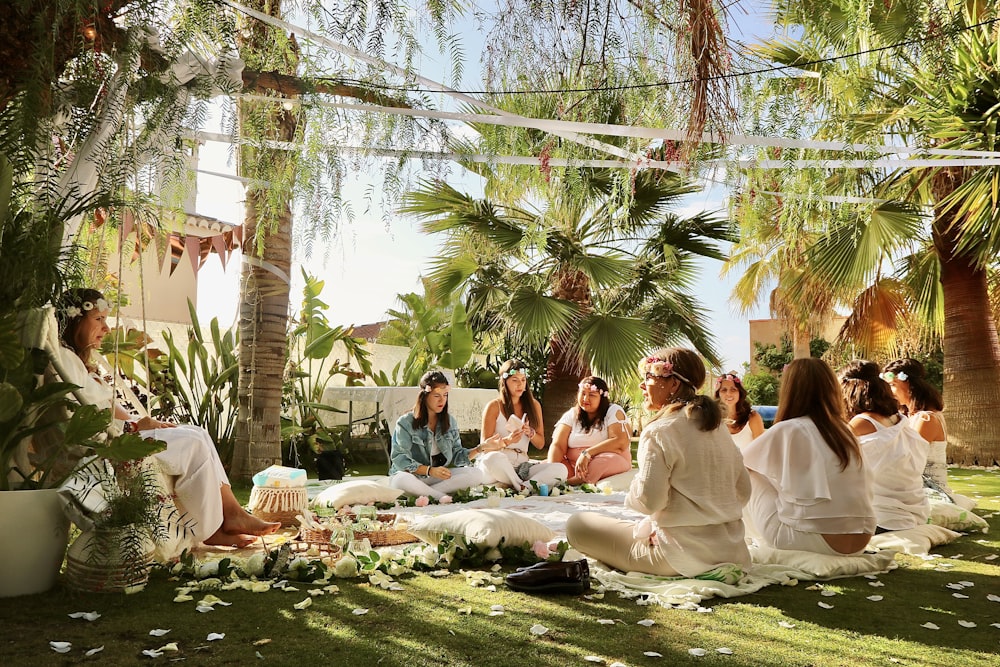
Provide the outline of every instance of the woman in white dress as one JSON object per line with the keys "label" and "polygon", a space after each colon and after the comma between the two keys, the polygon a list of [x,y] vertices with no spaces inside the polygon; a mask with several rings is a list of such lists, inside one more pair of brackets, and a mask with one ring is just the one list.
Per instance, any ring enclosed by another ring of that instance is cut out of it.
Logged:
{"label": "woman in white dress", "polygon": [[638,471],[629,488],[624,505],[647,517],[639,522],[621,520],[590,512],[573,513],[567,523],[567,539],[574,548],[624,572],[637,571],[655,575],[693,577],[730,562],[745,570],[750,567],[750,556],[745,542],[742,509],[750,495],[750,480],[739,450],[721,424],[721,409],[714,399],[696,392],[705,381],[705,362],[692,350],[674,348],[659,350],[638,364],[645,407],[656,414],[641,432],[638,453]]}
{"label": "woman in white dress", "polygon": [[719,400],[725,412],[724,422],[735,443],[742,448],[765,431],[762,417],[751,406],[747,398],[747,390],[743,387],[740,377],[732,370],[718,377],[715,384],[715,398]]}
{"label": "woman in white dress", "polygon": [[577,400],[577,405],[564,413],[558,421],[554,430],[548,460],[565,466],[569,477],[566,481],[571,484],[594,483],[604,478],[630,470],[632,466],[630,433],[631,429],[623,408],[610,402],[608,385],[604,380],[595,376],[587,376],[580,382]]}
{"label": "woman in white dress", "polygon": [[955,495],[948,484],[946,447],[947,443],[946,426],[942,412],[944,406],[941,394],[925,378],[925,369],[919,361],[911,358],[902,358],[888,363],[881,376],[890,386],[893,394],[908,417],[910,424],[929,445],[928,459],[924,471],[924,477],[930,486],[951,496]]}
{"label": "woman in white dress", "polygon": [[489,402],[484,409],[481,430],[481,439],[487,440],[498,434],[503,447],[498,451],[485,453],[478,457],[476,464],[484,474],[484,484],[502,484],[518,490],[528,490],[531,481],[553,487],[566,480],[566,468],[562,464],[529,459],[529,445],[541,450],[545,446],[541,404],[533,397],[528,381],[528,370],[522,362],[516,359],[504,361],[499,370],[499,397]]}
{"label": "woman in white dress", "polygon": [[110,305],[99,291],[91,289],[72,289],[63,294],[56,310],[64,347],[58,351],[67,381],[80,386],[86,402],[111,409],[114,418],[122,421],[124,433],[135,432],[144,437],[167,442],[167,448],[153,456],[163,474],[174,479],[175,503],[184,516],[183,522],[189,531],[190,542],[218,546],[245,547],[261,536],[273,533],[280,528],[280,523],[266,522],[246,512],[235,497],[213,441],[205,430],[196,426],[165,423],[147,416],[135,420],[115,399],[113,388],[105,383],[94,360],[94,354],[109,331],[107,323]]}
{"label": "woman in white dress", "polygon": [[784,370],[779,395],[779,403],[774,425],[742,450],[744,462],[750,473],[753,492],[746,509],[747,531],[766,545],[779,549],[798,550],[829,555],[854,555],[863,552],[876,528],[870,475],[863,461],[859,444],[846,422],[844,402],[837,378],[826,363],[816,358],[800,358],[792,361]]}
{"label": "woman in white dress", "polygon": [[926,523],[930,514],[930,507],[923,485],[923,474],[929,450],[928,444],[909,424],[907,420],[899,411],[899,406],[888,384],[879,377],[879,366],[872,361],[854,360],[838,372],[851,429],[859,440],[865,463],[872,475],[873,501],[877,523],[876,533],[913,528]]}

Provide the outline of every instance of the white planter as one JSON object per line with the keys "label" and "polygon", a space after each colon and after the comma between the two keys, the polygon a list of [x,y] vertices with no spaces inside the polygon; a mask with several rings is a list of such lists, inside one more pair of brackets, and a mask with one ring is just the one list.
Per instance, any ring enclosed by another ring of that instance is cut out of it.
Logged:
{"label": "white planter", "polygon": [[63,513],[57,490],[53,489],[0,491],[0,598],[40,593],[51,589],[54,585],[64,558],[68,541],[69,522]]}

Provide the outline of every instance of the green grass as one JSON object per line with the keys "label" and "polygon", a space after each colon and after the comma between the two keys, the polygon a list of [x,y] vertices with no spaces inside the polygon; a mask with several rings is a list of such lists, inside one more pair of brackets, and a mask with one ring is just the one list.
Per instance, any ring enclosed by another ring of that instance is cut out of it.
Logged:
{"label": "green grass", "polygon": [[[1000,517],[991,517],[991,534],[973,534],[936,551],[949,571],[938,571],[920,558],[898,557],[899,569],[879,577],[885,587],[873,588],[865,578],[838,579],[823,585],[839,594],[823,598],[805,582],[793,587],[773,586],[743,598],[707,600],[708,614],[643,605],[611,595],[591,600],[569,596],[529,596],[511,592],[501,585],[495,593],[469,586],[461,572],[438,578],[425,574],[400,576],[404,592],[383,591],[360,579],[337,581],[339,593],[315,598],[311,607],[299,612],[292,605],[306,598],[308,585],[298,584],[299,592],[215,592],[231,605],[200,614],[193,603],[172,603],[176,585],[163,571],[154,572],[147,590],[132,596],[73,593],[61,586],[43,595],[0,600],[0,663],[7,665],[62,665],[101,661],[110,665],[160,662],[179,658],[196,665],[467,665],[472,666],[583,665],[585,655],[632,665],[935,665],[997,665],[1000,641],[1000,603],[987,601],[986,594],[1000,595],[1000,559],[988,561],[984,557],[1000,553]],[[1000,511],[1000,471],[955,470],[951,477],[956,490],[979,499],[981,515]],[[176,641],[179,651],[151,660],[140,651]],[[50,640],[71,641],[74,650],[59,656],[47,648]],[[967,599],[955,598],[947,583],[971,581]],[[69,618],[68,613],[95,610],[103,616],[93,623]],[[691,657],[687,650],[698,646],[709,651],[704,658]],[[160,639],[147,634],[155,627],[172,630]],[[538,623],[549,631],[536,638],[528,629]],[[489,616],[491,605],[504,605],[505,615]],[[209,632],[226,633],[222,641],[206,642]],[[103,645],[104,651],[89,659],[84,650]],[[975,628],[961,628],[959,620],[976,622]],[[920,627],[927,621],[939,625],[940,631]],[[880,603],[865,599],[875,593],[885,596]],[[636,623],[646,618],[656,621],[650,628]],[[664,658],[646,657],[644,651],[658,651]],[[827,611],[816,605],[819,600],[835,606]],[[729,647],[733,655],[717,654],[718,647]],[[360,607],[370,610],[364,616],[351,613]],[[614,619],[614,625],[599,624],[597,619]]]}

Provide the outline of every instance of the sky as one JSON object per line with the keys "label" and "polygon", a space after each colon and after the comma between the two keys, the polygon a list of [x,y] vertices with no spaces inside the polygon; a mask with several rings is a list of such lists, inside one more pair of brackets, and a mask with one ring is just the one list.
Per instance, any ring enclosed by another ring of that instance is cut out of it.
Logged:
{"label": "sky", "polygon": [[[364,324],[387,319],[386,311],[399,306],[397,294],[422,291],[419,278],[437,252],[440,240],[418,232],[416,221],[393,214],[387,223],[381,210],[366,210],[361,182],[348,183],[343,194],[352,201],[356,215],[353,223],[343,222],[331,246],[316,249],[311,258],[297,256],[293,269],[291,299],[294,309],[301,298],[302,281],[300,267],[326,282],[323,299],[330,307],[327,315],[334,325]],[[706,310],[725,369],[740,370],[749,359],[749,318],[767,317],[766,310],[756,310],[747,316],[736,314],[728,301],[736,276],[720,278],[720,262],[704,260],[696,295]],[[212,254],[199,273],[198,315],[202,322],[217,316],[223,326],[235,322],[239,300],[239,254],[235,254],[224,272],[217,256]],[[233,223],[242,223],[243,189],[237,181],[199,173],[197,213]],[[683,216],[706,210],[726,213],[725,189],[716,186],[690,196],[678,213]],[[235,174],[228,145],[208,141],[201,149],[200,169]],[[748,42],[770,31],[762,17],[735,14],[731,37]],[[465,82],[471,90],[480,87],[477,63],[468,45]],[[449,181],[457,187],[475,192],[476,184],[472,177],[461,177],[458,167]],[[433,70],[441,68],[428,56],[427,76],[442,80]],[[207,131],[226,132],[223,128],[208,126]]]}

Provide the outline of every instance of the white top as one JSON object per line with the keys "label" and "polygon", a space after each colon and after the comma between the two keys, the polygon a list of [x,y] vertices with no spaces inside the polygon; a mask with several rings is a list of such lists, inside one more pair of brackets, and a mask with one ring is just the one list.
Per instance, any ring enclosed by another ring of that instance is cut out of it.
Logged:
{"label": "white top", "polygon": [[652,517],[658,527],[659,545],[671,566],[683,576],[695,576],[724,563],[735,563],[749,569],[750,559],[744,539],[742,511],[751,494],[751,482],[739,449],[735,447],[725,425],[705,433],[680,410],[653,421],[641,432],[637,456],[638,471],[632,482],[625,500],[625,506]]}
{"label": "white top", "polygon": [[872,424],[876,431],[859,437],[865,463],[872,475],[873,501],[878,526],[887,530],[903,530],[927,523],[930,512],[929,502],[923,488],[923,474],[929,449],[927,442],[902,418],[894,426],[886,426],[866,415],[857,415]]}
{"label": "white top", "polygon": [[[529,440],[527,434],[522,434],[522,438],[517,442],[511,444],[501,450],[507,457],[513,465],[528,461],[529,459],[528,454]],[[503,437],[507,437],[510,433],[507,424],[508,419],[503,416],[502,410],[498,410],[495,433]]]}
{"label": "white top", "polygon": [[601,428],[591,428],[589,432],[584,431],[577,418],[579,407],[574,407],[566,411],[556,423],[569,426],[571,430],[568,440],[568,448],[584,448],[594,446],[609,438],[608,429],[612,424],[629,424],[627,417],[623,419],[618,419],[617,415],[626,413],[621,406],[611,403],[607,411],[603,424]]}
{"label": "white top", "polygon": [[55,351],[58,358],[59,366],[58,371],[64,381],[77,385],[81,388],[75,391],[82,403],[94,405],[103,408],[111,407],[114,396],[114,390],[100,378],[89,372],[81,359],[75,352],[68,348],[61,346]]}
{"label": "white top", "polygon": [[750,444],[753,440],[753,434],[748,421],[740,431],[736,433],[729,432],[726,426],[726,431],[730,433],[732,441],[741,449]]}
{"label": "white top", "polygon": [[747,468],[758,473],[777,490],[777,513],[781,522],[800,531],[827,534],[850,534],[873,533],[877,524],[872,503],[872,482],[863,461],[852,461],[844,470],[840,470],[840,462],[809,417],[799,417],[777,423],[743,449],[742,454]]}

